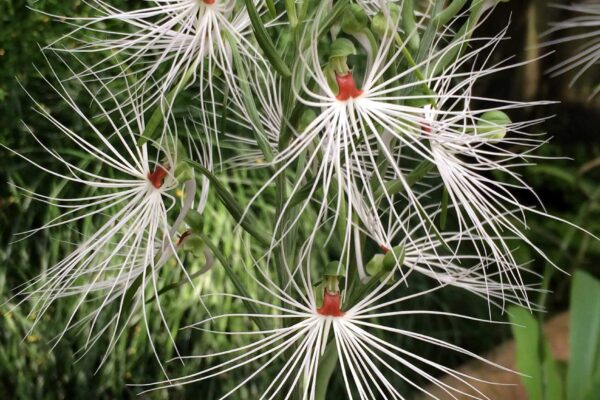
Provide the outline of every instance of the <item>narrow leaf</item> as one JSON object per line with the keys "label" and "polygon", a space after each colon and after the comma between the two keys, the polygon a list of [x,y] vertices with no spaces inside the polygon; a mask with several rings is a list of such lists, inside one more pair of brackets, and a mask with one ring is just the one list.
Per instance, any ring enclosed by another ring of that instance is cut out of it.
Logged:
{"label": "narrow leaf", "polygon": [[288,67],[278,53],[263,24],[258,13],[253,0],[244,0],[249,17],[252,25],[253,31],[258,43],[265,54],[267,58],[280,75],[287,77],[291,76],[291,73]]}
{"label": "narrow leaf", "polygon": [[570,360],[567,375],[567,399],[572,400],[584,399],[586,394],[594,383],[594,378],[598,377],[597,372],[600,368],[600,282],[588,273],[581,271],[577,271],[574,276],[571,290],[570,319]]}

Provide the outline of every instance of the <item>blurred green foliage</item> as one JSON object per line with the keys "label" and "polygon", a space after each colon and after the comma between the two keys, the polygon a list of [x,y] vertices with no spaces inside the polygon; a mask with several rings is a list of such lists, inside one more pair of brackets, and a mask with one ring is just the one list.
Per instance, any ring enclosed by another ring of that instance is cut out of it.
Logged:
{"label": "blurred green foliage", "polygon": [[[100,370],[95,372],[107,345],[101,342],[79,360],[79,353],[86,336],[71,330],[54,348],[51,339],[60,333],[72,305],[67,300],[54,305],[33,331],[29,332],[32,322],[26,303],[10,312],[17,300],[8,301],[14,288],[41,273],[61,258],[79,237],[94,228],[80,225],[72,230],[43,232],[23,241],[13,242],[15,234],[37,226],[57,215],[58,210],[22,196],[12,185],[23,186],[41,193],[69,194],[64,185],[43,175],[35,168],[0,148],[0,341],[0,399],[103,399],[134,398],[139,389],[126,384],[151,382],[164,378],[150,349],[141,321],[137,320]],[[31,7],[57,15],[88,15],[90,9],[81,0],[0,0],[0,142],[27,155],[35,155],[35,143],[22,125],[22,120],[50,146],[61,146],[62,141],[43,119],[30,111],[31,101],[25,91],[50,109],[53,115],[76,130],[82,126],[48,88],[42,77],[52,75],[39,49],[69,31],[69,26],[43,14],[30,11]],[[599,113],[593,104],[574,100],[570,95],[564,104],[544,108],[543,115],[557,114],[546,126],[554,140],[540,156],[564,158],[524,169],[524,175],[538,193],[550,212],[596,233],[600,233],[600,166]],[[529,220],[531,237],[566,273],[582,268],[598,275],[600,243],[564,224],[532,216]],[[402,320],[402,329],[417,329],[481,354],[511,334],[509,330],[468,321],[441,318],[434,320]],[[210,237],[219,238],[222,249],[242,277],[251,263],[251,250],[240,244],[235,224],[218,202],[208,202],[217,206],[208,210],[210,217],[205,228]],[[481,29],[495,33],[511,12],[516,16],[511,28],[512,41],[500,48],[500,57],[515,54],[522,59],[527,44],[528,1],[513,1],[499,6],[498,16]],[[170,292],[162,302],[173,326],[179,328],[206,318],[197,296],[188,285]],[[539,260],[530,263],[532,253],[523,247],[519,252],[520,259],[534,270],[546,274],[552,295],[545,299],[551,312],[568,308],[570,278]],[[249,368],[204,383],[152,394],[156,398],[189,398],[212,399],[233,387],[238,378],[253,368]],[[424,307],[448,311],[469,310],[471,316],[487,318],[487,305],[452,289],[425,299]],[[183,330],[178,333],[177,342],[184,354],[206,353],[228,347],[227,338],[220,336],[205,337],[201,332]],[[496,76],[482,90],[491,95],[519,99],[522,95],[523,82],[532,77],[522,74],[515,78],[513,70]],[[196,279],[196,284],[213,292],[231,290],[217,262],[210,272]],[[235,195],[248,194],[249,176],[239,173],[226,177]],[[419,349],[421,354],[452,367],[464,361],[462,357]],[[542,77],[535,94],[548,98],[562,98],[554,82]],[[185,364],[167,363],[180,375],[199,370],[209,363],[192,360]],[[258,397],[258,386],[248,385],[238,398],[253,399]],[[142,1],[111,0],[111,5],[133,7]],[[179,282],[180,274],[175,267],[165,279],[167,283]],[[242,306],[236,300],[224,305],[220,299],[219,308],[235,310]],[[332,399],[342,386],[339,379],[333,382],[330,392]],[[190,262],[190,273],[200,269],[202,263]],[[164,332],[155,339],[156,343],[168,343]],[[549,60],[542,60],[538,66],[538,75]],[[173,356],[172,349],[163,349],[167,359]],[[223,320],[220,329],[228,329],[230,321]],[[396,343],[409,348],[413,343]],[[244,205],[249,199],[239,198]],[[530,204],[536,199],[525,198]]]}

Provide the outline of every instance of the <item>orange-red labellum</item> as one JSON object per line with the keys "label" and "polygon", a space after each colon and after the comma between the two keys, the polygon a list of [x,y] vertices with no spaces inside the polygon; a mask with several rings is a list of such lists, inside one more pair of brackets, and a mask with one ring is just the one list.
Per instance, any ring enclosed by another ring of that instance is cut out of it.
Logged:
{"label": "orange-red labellum", "polygon": [[343,101],[360,96],[364,92],[357,88],[351,72],[350,72],[345,75],[340,75],[336,74],[336,80],[339,88],[338,95],[335,97],[339,100]]}
{"label": "orange-red labellum", "polygon": [[324,316],[340,317],[344,315],[344,313],[341,309],[341,296],[339,292],[335,293],[330,293],[326,288],[324,291],[323,302],[322,307],[317,309],[317,313],[318,313]]}
{"label": "orange-red labellum", "polygon": [[158,189],[162,186],[164,179],[165,178],[167,174],[167,170],[161,166],[159,165],[152,173],[148,173],[148,178],[154,187]]}

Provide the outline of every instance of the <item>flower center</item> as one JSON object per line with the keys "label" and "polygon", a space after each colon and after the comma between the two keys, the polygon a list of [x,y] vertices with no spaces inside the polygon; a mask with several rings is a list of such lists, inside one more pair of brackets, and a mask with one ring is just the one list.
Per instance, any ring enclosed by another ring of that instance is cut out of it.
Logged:
{"label": "flower center", "polygon": [[164,182],[164,180],[167,175],[167,170],[163,167],[159,165],[159,167],[158,165],[154,171],[155,172],[148,173],[148,178],[152,185],[157,189],[161,188]]}
{"label": "flower center", "polygon": [[321,307],[316,310],[318,314],[325,316],[338,317],[344,316],[344,312],[341,309],[341,297],[340,292],[333,293],[324,288],[323,303]]}
{"label": "flower center", "polygon": [[208,5],[212,5],[214,4],[216,0],[199,0],[201,1]]}
{"label": "flower center", "polygon": [[386,254],[391,250],[388,247],[382,244],[380,245],[379,246],[381,250],[382,250],[384,254]]}
{"label": "flower center", "polygon": [[353,78],[352,72],[348,72],[348,73],[344,75],[340,75],[336,73],[336,80],[339,88],[338,95],[335,97],[339,100],[343,101],[360,96],[364,92],[357,88],[355,82]]}

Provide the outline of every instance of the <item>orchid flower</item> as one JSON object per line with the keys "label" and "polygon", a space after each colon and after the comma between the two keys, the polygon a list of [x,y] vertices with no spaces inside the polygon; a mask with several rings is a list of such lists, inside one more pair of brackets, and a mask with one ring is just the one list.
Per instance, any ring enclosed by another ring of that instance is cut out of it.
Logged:
{"label": "orchid flower", "polygon": [[[214,294],[251,303],[258,309],[255,313],[217,315],[187,327],[199,330],[206,334],[243,336],[253,338],[249,344],[212,354],[188,356],[184,359],[224,359],[196,373],[143,386],[151,390],[206,381],[245,367],[252,367],[252,372],[219,399],[230,398],[243,386],[252,380],[258,379],[272,366],[278,366],[274,377],[264,384],[260,399],[290,399],[295,392],[303,399],[314,399],[318,386],[317,375],[327,347],[337,353],[341,375],[348,398],[371,399],[379,398],[404,399],[404,395],[394,386],[393,380],[400,379],[429,397],[435,397],[424,387],[416,383],[411,375],[418,375],[450,396],[464,395],[476,399],[488,399],[485,395],[471,384],[475,378],[425,358],[381,338],[378,333],[384,332],[393,337],[400,336],[426,344],[473,357],[498,368],[509,371],[478,356],[469,351],[439,339],[410,330],[386,325],[389,317],[401,318],[416,315],[443,316],[478,320],[471,317],[446,312],[405,309],[394,311],[394,307],[438,290],[444,286],[409,294],[389,300],[389,295],[404,284],[411,271],[390,285],[391,274],[355,304],[344,307],[337,277],[326,276],[327,283],[320,302],[311,283],[310,267],[297,268],[298,274],[290,277],[291,294],[279,287],[262,268],[257,266],[252,270],[256,272],[256,280],[265,293],[260,300],[232,294]],[[209,323],[223,319],[241,318],[247,321],[260,319],[264,328],[237,332],[212,330]],[[468,394],[452,387],[436,377],[437,373],[448,374],[472,389],[474,394]]]}
{"label": "orchid flower", "polygon": [[[152,296],[162,322],[167,329],[170,339],[174,341],[159,302],[159,272],[168,260],[174,258],[186,277],[191,281],[177,254],[177,249],[186,237],[177,238],[179,226],[192,206],[197,193],[195,180],[191,179],[183,183],[175,176],[179,157],[186,157],[178,152],[177,134],[169,129],[161,141],[153,144],[157,147],[156,155],[151,157],[149,144],[137,145],[137,137],[144,128],[143,118],[136,109],[135,123],[130,123],[121,110],[115,117],[109,114],[100,101],[80,82],[102,113],[108,128],[99,128],[79,107],[62,82],[55,83],[43,78],[49,86],[83,123],[89,134],[83,135],[70,129],[33,98],[36,113],[48,120],[65,141],[80,151],[85,162],[70,161],[59,152],[46,146],[32,130],[28,129],[37,143],[64,171],[37,162],[24,155],[8,149],[46,173],[82,190],[83,196],[68,198],[38,194],[24,188],[19,188],[32,198],[59,208],[62,213],[42,226],[22,233],[23,239],[45,230],[86,222],[93,224],[96,228],[78,244],[72,252],[39,277],[21,286],[16,296],[22,297],[19,304],[31,299],[35,322],[31,330],[53,303],[61,298],[74,296],[79,298],[61,334],[56,339],[57,343],[70,328],[89,323],[89,332],[85,347],[96,342],[102,333],[110,331],[110,341],[102,364],[134,314],[141,309],[147,332],[151,338],[146,312],[148,296]],[[77,321],[79,309],[83,303],[93,301],[99,304],[94,311]],[[103,321],[102,314],[109,315],[106,326],[96,326]],[[183,202],[177,199],[176,190],[183,190]],[[149,342],[158,358],[152,341]]]}
{"label": "orchid flower", "polygon": [[[233,0],[167,0],[153,1],[153,6],[131,11],[122,11],[101,0],[94,0],[92,4],[100,15],[96,17],[72,19],[83,24],[65,37],[73,37],[80,31],[107,36],[107,40],[95,37],[90,40],[76,39],[84,43],[74,49],[58,49],[70,52],[108,52],[108,55],[79,74],[80,77],[97,76],[108,71],[116,71],[109,80],[136,78],[132,92],[132,102],[142,105],[143,111],[159,103],[166,115],[170,112],[174,99],[168,95],[174,90],[178,92],[197,81],[200,96],[203,109],[203,126],[216,128],[215,105],[218,101],[218,87],[214,82],[222,80],[233,96],[238,94],[237,77],[231,55],[232,42],[247,60],[264,63],[260,53],[248,38],[250,22],[247,12]],[[112,21],[123,23],[133,31],[114,31],[105,29],[101,26]]]}

